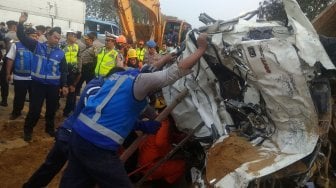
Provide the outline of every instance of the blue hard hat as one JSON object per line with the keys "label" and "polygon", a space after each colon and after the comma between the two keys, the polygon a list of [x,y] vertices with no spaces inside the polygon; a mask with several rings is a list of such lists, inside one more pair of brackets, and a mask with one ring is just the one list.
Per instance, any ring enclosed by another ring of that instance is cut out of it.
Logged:
{"label": "blue hard hat", "polygon": [[156,44],[154,40],[150,40],[146,42],[146,44],[149,48],[153,48],[156,47]]}

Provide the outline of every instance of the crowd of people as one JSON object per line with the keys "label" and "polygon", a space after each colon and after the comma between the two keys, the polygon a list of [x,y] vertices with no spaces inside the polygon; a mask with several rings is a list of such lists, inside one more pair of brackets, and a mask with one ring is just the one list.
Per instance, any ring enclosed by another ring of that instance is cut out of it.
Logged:
{"label": "crowd of people", "polygon": [[[109,33],[105,34],[105,45],[99,41],[95,32],[90,32],[81,37],[74,30],[65,31],[65,38],[63,42],[61,28],[57,27],[50,28],[42,26],[28,27],[23,26],[29,17],[25,14],[21,14],[19,22],[7,21],[7,28],[0,22],[2,56],[2,64],[0,82],[2,100],[0,106],[8,107],[8,85],[13,78],[14,92],[13,110],[9,119],[14,120],[20,116],[28,93],[29,95],[29,110],[24,123],[24,132],[23,139],[29,143],[33,137],[33,130],[39,119],[44,100],[46,105],[45,120],[45,132],[57,140],[44,162],[23,186],[26,187],[45,187],[62,168],[68,160],[68,164],[60,183],[60,187],[93,187],[97,185],[101,187],[133,187],[122,162],[119,158],[119,154],[130,134],[137,134],[139,130],[144,133],[154,135],[147,138],[140,147],[136,166],[132,169],[140,167],[140,173],[144,173],[148,169],[159,159],[163,157],[172,149],[171,143],[178,141],[171,135],[171,130],[178,131],[170,128],[174,126],[172,119],[159,122],[153,120],[157,114],[152,112],[154,108],[162,110],[164,103],[160,97],[161,105],[154,105],[161,88],[173,83],[180,78],[190,73],[192,68],[199,60],[207,48],[206,34],[201,34],[197,40],[198,48],[192,55],[183,58],[178,64],[173,64],[167,69],[161,70],[166,63],[173,63],[174,53],[169,53],[165,43],[160,49],[154,40],[145,41],[141,40],[136,44],[129,44],[123,35],[117,36]],[[166,161],[149,179],[164,179],[169,183],[174,183],[184,175],[185,163],[183,159]],[[66,119],[55,132],[55,114],[59,107],[59,101],[62,96],[66,97],[66,103],[62,113]],[[84,90],[81,86],[86,82]]]}

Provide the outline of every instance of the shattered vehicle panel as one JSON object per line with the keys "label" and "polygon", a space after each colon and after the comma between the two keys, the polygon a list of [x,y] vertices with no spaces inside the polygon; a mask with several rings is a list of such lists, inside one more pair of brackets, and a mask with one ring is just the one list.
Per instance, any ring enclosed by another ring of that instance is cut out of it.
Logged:
{"label": "shattered vehicle panel", "polygon": [[[282,0],[288,20],[288,26],[278,21],[250,20],[239,18],[228,21],[218,21],[211,25],[199,29],[212,37],[209,47],[205,54],[198,64],[193,67],[193,73],[179,80],[173,85],[163,89],[164,96],[167,103],[171,103],[175,96],[186,87],[190,94],[175,108],[172,114],[180,130],[191,130],[203,121],[205,125],[194,136],[204,145],[212,145],[207,156],[207,164],[211,165],[213,160],[218,160],[220,144],[224,144],[225,147],[233,147],[234,145],[228,145],[228,138],[235,137],[233,133],[239,130],[246,130],[238,134],[246,138],[248,147],[255,157],[246,157],[233,171],[223,172],[223,177],[207,177],[207,182],[217,187],[247,187],[252,180],[268,175],[296,162],[312,153],[317,144],[319,136],[318,132],[319,114],[312,99],[311,83],[320,76],[318,63],[326,70],[335,69],[319,40],[319,37],[311,24],[301,11],[296,1],[292,0]],[[186,57],[196,50],[194,34],[189,34],[186,40],[186,48],[180,58]],[[246,150],[241,151],[235,150],[237,156],[243,157]],[[219,161],[215,163],[219,171],[226,167],[218,168]],[[226,158],[225,160],[242,160],[235,158]],[[208,165],[207,170],[211,170]]]}

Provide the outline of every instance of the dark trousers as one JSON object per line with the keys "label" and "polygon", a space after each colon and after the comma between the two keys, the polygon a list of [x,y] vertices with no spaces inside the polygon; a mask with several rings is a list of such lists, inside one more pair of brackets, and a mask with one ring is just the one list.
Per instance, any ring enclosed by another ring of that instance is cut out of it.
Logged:
{"label": "dark trousers", "polygon": [[14,94],[13,109],[12,114],[15,115],[20,115],[22,110],[24,106],[24,103],[26,99],[26,95],[28,92],[30,96],[31,90],[31,80],[14,80]]}
{"label": "dark trousers", "polygon": [[73,131],[72,136],[70,143],[69,156],[69,160],[68,165],[64,173],[60,184],[60,188],[89,188],[93,187],[97,184],[101,188],[128,188],[133,187],[121,162],[116,152],[99,148],[82,138],[77,134]]}
{"label": "dark trousers", "polygon": [[25,120],[24,131],[26,133],[31,134],[35,125],[36,125],[39,118],[44,100],[45,98],[46,100],[46,111],[45,115],[46,127],[46,131],[49,130],[53,130],[54,128],[54,119],[57,105],[58,101],[59,90],[59,86],[42,84],[38,82],[32,80],[31,85],[31,100],[29,104],[29,111]]}
{"label": "dark trousers", "polygon": [[62,168],[66,162],[68,157],[68,142],[55,139],[57,140],[55,141],[54,145],[48,154],[45,161],[23,186],[23,188],[35,188],[46,187]]}
{"label": "dark trousers", "polygon": [[[65,107],[63,111],[63,115],[67,116],[72,112],[74,111],[76,103],[76,94],[74,90],[74,92],[70,92],[69,90],[69,92],[66,99],[66,103]],[[73,84],[78,75],[78,73],[69,72],[69,74],[67,78],[67,83],[69,86]],[[72,71],[72,69],[71,69],[68,71]]]}
{"label": "dark trousers", "polygon": [[80,80],[76,86],[76,95],[79,95],[81,90],[81,88],[85,80],[86,85],[88,83],[95,77],[94,70],[95,67],[92,65],[88,64],[84,64],[82,68],[82,74]]}
{"label": "dark trousers", "polygon": [[7,102],[7,100],[9,93],[9,85],[7,81],[6,74],[6,59],[5,62],[4,62],[2,67],[0,71],[0,80],[1,94],[2,102]]}
{"label": "dark trousers", "polygon": [[65,107],[63,111],[63,115],[67,116],[72,112],[74,111],[76,103],[76,93],[74,92],[69,92],[66,99],[66,103]]}

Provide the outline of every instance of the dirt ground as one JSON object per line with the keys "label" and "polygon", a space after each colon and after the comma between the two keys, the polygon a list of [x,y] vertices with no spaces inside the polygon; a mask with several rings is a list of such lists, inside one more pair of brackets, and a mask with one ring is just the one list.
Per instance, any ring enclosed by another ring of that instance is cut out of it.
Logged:
{"label": "dirt ground", "polygon": [[[15,120],[9,120],[10,114],[12,110],[13,92],[13,86],[10,84],[10,95],[8,101],[9,105],[6,107],[0,106],[0,188],[21,188],[22,186],[42,163],[44,161],[47,154],[53,145],[54,139],[44,132],[45,126],[44,115],[45,109],[43,108],[39,122],[34,129],[32,141],[28,143],[23,140],[23,129],[25,116],[28,112],[28,102],[25,103],[22,116]],[[55,125],[59,126],[64,119],[62,116],[62,109],[64,108],[65,100],[63,97],[60,101],[60,107],[56,114]],[[58,187],[64,168],[52,181],[48,186],[48,188],[54,188]],[[141,186],[143,188],[156,187],[164,188],[168,186],[158,182],[147,182]],[[167,187],[182,188],[189,187],[184,180],[183,180],[176,185]]]}
{"label": "dirt ground", "polygon": [[[42,111],[40,120],[34,129],[32,142],[28,143],[23,140],[23,131],[24,119],[28,111],[28,101],[25,105],[22,116],[15,120],[9,120],[10,114],[12,110],[13,90],[13,86],[10,84],[10,95],[8,101],[9,105],[6,107],[0,106],[0,178],[0,188],[17,188],[22,187],[23,184],[40,165],[44,160],[48,152],[53,145],[54,139],[44,132],[45,125],[44,120],[44,108]],[[61,99],[61,106],[56,115],[55,124],[57,126],[63,121],[62,114],[64,99]],[[60,179],[62,171],[53,180],[48,186],[48,188],[57,188]]]}
{"label": "dirt ground", "polygon": [[[0,188],[18,188],[22,187],[23,183],[27,181],[32,174],[40,165],[44,160],[48,152],[53,145],[54,139],[44,132],[44,107],[42,110],[41,117],[34,130],[32,142],[28,143],[23,140],[23,130],[24,120],[28,110],[28,102],[25,103],[22,116],[15,120],[9,120],[10,114],[12,110],[13,90],[13,86],[10,84],[10,93],[8,101],[8,107],[4,107],[0,106]],[[61,106],[56,115],[55,124],[57,127],[63,121],[62,112],[65,100],[63,97],[60,101]],[[48,188],[57,188],[63,171],[61,171],[48,186]],[[218,169],[213,171],[217,173],[211,174],[209,171],[208,179],[217,178],[218,174],[216,174],[224,169]],[[331,186],[329,187],[336,187],[336,180],[334,175],[330,180]],[[173,187],[191,187],[183,183],[178,185]],[[148,183],[142,187],[152,187],[154,184],[149,185]],[[158,187],[162,188],[162,183]],[[231,163],[228,168],[232,165]]]}

